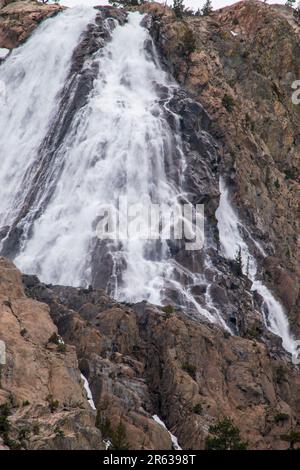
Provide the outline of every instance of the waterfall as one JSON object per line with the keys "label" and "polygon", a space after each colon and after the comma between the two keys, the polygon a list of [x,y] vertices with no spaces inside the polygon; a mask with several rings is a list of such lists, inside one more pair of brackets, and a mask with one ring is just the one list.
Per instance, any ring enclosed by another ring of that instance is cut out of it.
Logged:
{"label": "waterfall", "polygon": [[[146,208],[149,203],[158,204],[167,211],[189,201],[185,180],[187,164],[180,124],[180,118],[172,109],[171,103],[179,87],[161,66],[149,32],[142,24],[143,17],[138,13],[129,13],[124,26],[112,19],[102,20],[109,36],[107,42],[87,54],[80,71],[73,71],[74,54],[91,24],[97,25],[96,9],[80,7],[69,10],[45,21],[24,45],[14,50],[0,67],[0,83],[6,88],[0,97],[5,97],[0,116],[0,144],[1,160],[0,183],[0,251],[13,259],[23,272],[37,275],[46,283],[76,286],[95,286],[105,288],[115,299],[125,302],[137,302],[145,300],[157,305],[174,304],[191,316],[219,324],[230,332],[220,307],[214,304],[212,286],[219,275],[206,247],[199,252],[182,251],[182,241],[130,237],[125,240],[99,240],[96,229],[103,214],[103,207],[113,207],[123,224],[126,216],[120,204],[120,198],[126,197],[127,206],[142,205],[144,222],[149,217]],[[257,265],[239,229],[240,223],[229,202],[228,193],[221,180],[221,200],[217,214],[222,248],[226,258],[234,258],[237,247],[241,247],[244,267],[250,259],[249,272],[254,288],[264,298],[263,313],[266,326],[274,333],[282,337],[284,347],[291,352],[295,350],[286,317],[280,304],[257,277]],[[86,88],[86,95],[76,104],[79,80]]]}
{"label": "waterfall", "polygon": [[28,172],[37,158],[38,149],[49,127],[51,121],[58,111],[58,96],[66,80],[71,65],[72,53],[88,23],[95,17],[95,13],[92,9],[76,8],[43,22],[26,43],[12,52],[7,60],[1,65],[0,82],[5,88],[5,100],[2,104],[0,116],[0,158],[1,162],[0,183],[0,227],[11,223],[22,204],[34,172]]}
{"label": "waterfall", "polygon": [[[138,13],[130,15],[128,23],[124,26],[117,26],[113,34],[112,41],[93,60],[99,63],[99,74],[95,81],[87,104],[75,115],[70,131],[58,151],[60,157],[56,159],[62,167],[62,173],[50,202],[40,218],[35,221],[32,238],[25,240],[16,262],[24,272],[37,272],[45,281],[63,284],[79,285],[92,283],[91,260],[93,239],[95,235],[95,224],[100,204],[117,204],[119,196],[127,195],[128,205],[147,200],[153,193],[157,197],[156,202],[174,202],[178,193],[167,180],[164,163],[166,153],[170,154],[173,138],[163,116],[155,86],[170,86],[166,74],[146,56],[144,45],[149,33],[140,25],[141,17]],[[138,301],[147,298],[154,303],[159,303],[163,280],[172,268],[160,260],[154,261],[145,257],[146,242],[142,240],[130,240],[119,249],[114,246],[111,252],[116,270],[124,262],[123,285],[112,285],[113,295],[122,300]],[[165,259],[168,249],[165,243],[162,249]]]}
{"label": "waterfall", "polygon": [[[123,241],[98,241],[95,229],[103,206],[112,205],[118,212],[122,212],[118,205],[120,197],[126,196],[128,205],[155,203],[170,209],[186,198],[182,186],[185,163],[180,132],[179,118],[168,106],[178,86],[161,67],[149,32],[141,25],[142,17],[139,13],[129,13],[125,26],[113,22],[110,41],[90,57],[85,66],[97,71],[86,101],[83,106],[71,113],[71,121],[61,141],[49,151],[47,132],[52,136],[56,134],[56,117],[60,112],[62,87],[68,78],[73,52],[83,31],[94,18],[95,9],[75,8],[43,23],[27,43],[13,52],[0,70],[2,79],[7,85],[8,100],[0,121],[3,162],[0,175],[1,189],[0,228],[6,225],[13,242],[18,237],[18,249],[10,255],[23,272],[37,274],[44,282],[76,286],[100,285],[119,301],[136,302],[145,300],[158,305],[174,303],[193,314],[221,324],[228,330],[220,312],[210,303],[204,306],[209,296],[195,298],[191,291],[198,282],[205,283],[205,279],[175,260],[167,240],[130,239]],[[4,235],[3,248],[10,235]],[[174,125],[172,129],[169,123],[170,119]]]}
{"label": "waterfall", "polygon": [[[241,249],[242,266],[243,274],[248,275],[252,283],[252,291],[259,293],[263,300],[262,311],[263,318],[266,328],[274,334],[282,338],[282,343],[285,350],[294,355],[297,350],[297,345],[290,332],[288,320],[280,303],[273,295],[269,289],[259,280],[258,276],[256,259],[251,253],[247,243],[242,234],[247,231],[239,219],[237,214],[230,202],[228,189],[225,185],[224,180],[220,177],[220,201],[216,216],[218,223],[219,236],[222,251],[225,257],[229,259],[235,259],[238,250]],[[264,251],[257,242],[253,241],[263,257],[265,255]]]}

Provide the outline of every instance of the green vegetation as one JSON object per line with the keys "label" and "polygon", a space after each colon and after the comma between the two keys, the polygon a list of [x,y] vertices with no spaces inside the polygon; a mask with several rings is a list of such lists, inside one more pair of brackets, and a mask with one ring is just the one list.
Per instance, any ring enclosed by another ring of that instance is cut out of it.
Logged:
{"label": "green vegetation", "polygon": [[0,436],[3,440],[3,444],[8,447],[12,450],[19,450],[21,447],[20,443],[16,442],[15,440],[11,439],[9,435],[11,428],[10,424],[9,419],[8,419],[11,412],[10,405],[7,403],[0,405]]}
{"label": "green vegetation", "polygon": [[296,2],[296,0],[286,0],[286,1],[285,5],[291,7],[293,7]]}
{"label": "green vegetation", "polygon": [[25,427],[19,430],[18,436],[19,440],[23,441],[24,440],[28,439],[28,438],[30,434],[30,429]]}
{"label": "green vegetation", "polygon": [[188,28],[185,32],[182,39],[183,45],[183,52],[185,56],[189,57],[191,53],[193,53],[196,49],[196,41],[195,36],[192,30]]}
{"label": "green vegetation", "polygon": [[120,418],[120,420],[118,425],[116,429],[114,430],[109,419],[100,411],[98,410],[96,420],[96,425],[101,432],[104,439],[109,439],[112,444],[111,450],[129,450],[130,448],[127,438],[126,428],[124,424]]}
{"label": "green vegetation", "polygon": [[222,103],[223,107],[229,112],[232,112],[234,107],[234,101],[231,95],[225,94],[222,99]]}
{"label": "green vegetation", "polygon": [[296,8],[295,9],[293,15],[294,13],[294,17],[298,22],[300,19],[300,0]]}
{"label": "green vegetation", "polygon": [[293,169],[287,169],[284,171],[285,175],[285,179],[287,180],[291,179],[295,179],[295,173]]}
{"label": "green vegetation", "polygon": [[48,340],[48,343],[56,344],[57,346],[57,351],[61,353],[65,353],[66,351],[66,346],[62,339],[61,338],[58,334],[54,332],[50,337]]}
{"label": "green vegetation", "polygon": [[59,343],[58,348],[57,346],[57,351],[61,353],[66,353],[66,345],[63,343]]}
{"label": "green vegetation", "polygon": [[281,384],[286,381],[286,372],[285,368],[281,365],[279,365],[279,366],[275,368],[274,373],[277,384]]}
{"label": "green vegetation", "polygon": [[183,1],[184,0],[173,0],[173,10],[177,18],[182,19],[183,17],[185,7]]}
{"label": "green vegetation", "polygon": [[48,343],[51,343],[59,345],[60,343],[60,338],[58,334],[54,332],[49,338],[48,341]]}
{"label": "green vegetation", "polygon": [[274,416],[274,420],[276,424],[278,424],[288,420],[289,419],[289,415],[285,413],[280,412],[278,413]]}
{"label": "green vegetation", "polygon": [[129,445],[126,438],[126,429],[122,421],[120,420],[116,430],[113,434],[112,440],[113,450],[129,450]]}
{"label": "green vegetation", "polygon": [[255,123],[251,118],[249,114],[250,113],[246,113],[245,117],[245,121],[246,125],[251,131],[251,132],[255,132],[256,127],[255,124]]}
{"label": "green vegetation", "polygon": [[169,314],[175,313],[174,312],[174,307],[171,305],[165,305],[167,306],[163,306],[161,309],[164,313]]}
{"label": "green vegetation", "polygon": [[206,0],[206,1],[201,11],[201,12],[203,16],[207,16],[211,14],[213,10],[212,5],[212,1],[210,0]]}
{"label": "green vegetation", "polygon": [[205,443],[205,450],[247,450],[247,442],[241,440],[240,433],[239,429],[236,427],[231,419],[227,417],[225,417],[218,421],[217,424],[210,426],[209,431],[210,436],[207,437]]}
{"label": "green vegetation", "polygon": [[38,435],[40,432],[40,427],[39,422],[38,424],[37,422],[33,424],[32,430],[33,434]]}
{"label": "green vegetation", "polygon": [[202,407],[201,403],[197,403],[193,408],[193,413],[200,415],[201,415],[203,411],[203,407]]}
{"label": "green vegetation", "polygon": [[285,442],[289,443],[289,450],[295,450],[295,445],[300,443],[300,431],[299,431],[295,429],[291,429],[289,433],[281,435],[281,440],[285,441]]}
{"label": "green vegetation", "polygon": [[242,257],[241,247],[239,247],[236,253],[235,260],[234,259],[235,267],[235,271],[236,275],[241,276],[242,276],[243,272],[243,268]]}
{"label": "green vegetation", "polygon": [[188,363],[184,363],[182,366],[182,370],[189,374],[195,381],[196,378],[196,368],[195,366]]}
{"label": "green vegetation", "polygon": [[274,185],[276,189],[280,189],[280,184],[278,179],[276,179],[274,183]]}
{"label": "green vegetation", "polygon": [[59,405],[59,401],[54,399],[53,396],[54,395],[49,395],[46,397],[46,401],[48,402],[51,413],[53,413],[58,409]]}
{"label": "green vegetation", "polygon": [[10,429],[10,425],[8,419],[8,418],[10,414],[10,407],[7,403],[0,406],[0,436],[3,437],[3,435],[8,433]]}
{"label": "green vegetation", "polygon": [[143,0],[109,0],[109,4],[110,4],[115,7],[132,7],[141,5],[145,3],[145,1]]}
{"label": "green vegetation", "polygon": [[63,430],[58,426],[56,426],[54,430],[54,431],[56,435],[56,436],[63,437],[65,436],[65,434]]}

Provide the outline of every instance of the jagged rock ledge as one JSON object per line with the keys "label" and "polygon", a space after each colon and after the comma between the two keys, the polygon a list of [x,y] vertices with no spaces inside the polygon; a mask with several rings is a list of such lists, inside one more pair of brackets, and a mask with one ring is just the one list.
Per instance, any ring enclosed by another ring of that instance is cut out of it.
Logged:
{"label": "jagged rock ledge", "polygon": [[23,1],[1,0],[0,3],[0,48],[12,49],[24,42],[31,34],[41,21],[52,16],[65,9],[65,7],[55,4],[45,4],[32,0]]}

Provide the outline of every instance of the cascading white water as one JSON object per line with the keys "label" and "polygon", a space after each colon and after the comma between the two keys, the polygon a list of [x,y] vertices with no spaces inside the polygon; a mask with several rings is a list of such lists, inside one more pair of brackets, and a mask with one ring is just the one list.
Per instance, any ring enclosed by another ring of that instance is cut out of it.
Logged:
{"label": "cascading white water", "polygon": [[[297,350],[297,345],[293,337],[290,332],[288,320],[280,303],[274,297],[268,288],[258,279],[257,266],[257,262],[251,253],[247,244],[242,235],[241,229],[243,226],[232,206],[229,199],[229,193],[222,178],[220,178],[220,201],[219,206],[216,212],[216,216],[218,223],[219,236],[222,251],[225,257],[229,259],[235,259],[239,248],[241,251],[243,274],[248,275],[252,283],[252,291],[258,292],[263,300],[262,312],[265,325],[274,334],[282,338],[282,343],[285,350],[294,355]],[[262,248],[256,243],[263,256],[264,254]]]}
{"label": "cascading white water", "polygon": [[[149,33],[141,24],[142,17],[137,13],[130,13],[126,24],[113,29],[111,41],[92,58],[93,64],[98,64],[99,72],[87,102],[74,116],[70,129],[56,152],[53,169],[47,170],[51,175],[54,171],[59,175],[54,192],[45,205],[50,190],[46,183],[33,211],[38,214],[29,236],[23,237],[20,252],[14,261],[24,272],[38,274],[43,281],[74,286],[91,284],[92,273],[93,241],[95,237],[95,225],[100,207],[109,203],[117,208],[119,196],[126,196],[128,205],[152,202],[174,208],[182,194],[180,180],[185,162],[181,147],[181,137],[172,131],[165,116],[167,104],[177,86],[160,67],[156,57],[149,57],[144,44],[152,42]],[[24,188],[24,175],[37,157],[37,150],[59,104],[58,93],[67,76],[72,52],[82,29],[93,16],[95,11],[77,9],[52,20],[52,24],[45,23],[25,46],[19,49],[6,63],[2,72],[4,79],[11,77],[12,89],[8,89],[9,99],[1,126],[4,130],[3,139],[7,156],[1,169],[1,176],[7,200],[1,206],[1,224],[10,223],[14,216],[12,208],[18,208],[22,202],[22,192],[16,194],[16,187]],[[158,255],[153,255],[156,242],[139,239],[129,239],[120,246],[112,241],[110,245],[115,271],[122,265],[122,283],[113,275],[111,292],[118,300],[135,302],[146,299],[160,305],[167,289],[177,292],[179,300],[210,321],[225,324],[220,313],[213,307],[207,309],[196,300],[190,290],[196,281],[196,276],[173,260],[166,241],[161,242]],[[63,50],[55,39],[61,35],[63,27],[68,35],[68,21],[76,25]],[[22,222],[26,235],[31,227],[33,208]],[[18,104],[15,85],[24,91],[25,100]],[[176,176],[173,182],[166,174],[166,167],[173,167]],[[49,64],[45,48],[52,37]],[[185,287],[177,280],[181,275],[190,280]],[[43,87],[47,75],[51,88],[47,93]],[[158,89],[163,89],[166,96],[162,105]],[[180,119],[168,109],[175,122]],[[35,56],[35,42],[38,48]]]}
{"label": "cascading white water", "polygon": [[[37,272],[45,281],[76,285],[91,283],[89,255],[90,243],[95,234],[94,222],[99,212],[100,204],[111,203],[116,205],[119,196],[127,195],[128,205],[147,200],[154,192],[158,202],[174,202],[178,194],[166,179],[163,157],[167,148],[170,154],[172,136],[159,107],[155,84],[170,86],[165,73],[146,57],[144,46],[148,33],[140,24],[142,17],[138,14],[131,14],[128,24],[115,28],[112,40],[98,56],[100,72],[86,106],[75,117],[71,131],[59,150],[60,160],[65,165],[52,199],[42,216],[36,221],[32,238],[26,241],[16,263],[26,272]],[[163,279],[171,268],[163,262],[147,260],[144,255],[145,240],[128,241],[122,252],[113,253],[115,258],[124,257],[127,264],[123,287],[117,286],[115,294],[118,298],[137,301],[147,298],[154,303],[159,303]]]}
{"label": "cascading white water", "polygon": [[67,78],[71,64],[72,55],[82,33],[90,22],[95,18],[96,11],[92,9],[80,8],[75,8],[53,18],[48,19],[38,28],[24,45],[14,50],[6,61],[1,65],[0,82],[6,88],[2,96],[0,119],[0,159],[1,163],[0,182],[0,225],[10,224],[15,215],[15,211],[21,206],[23,198],[30,181],[23,181],[25,174],[37,157],[37,151],[49,127],[50,122],[57,112],[59,103],[58,96]]}
{"label": "cascading white water", "polygon": [[[54,192],[45,206],[51,184],[46,182],[36,204],[22,222],[27,235],[35,214],[43,206],[40,216],[35,220],[31,234],[23,237],[20,253],[14,261],[25,272],[38,274],[43,281],[76,286],[91,284],[92,248],[99,206],[111,203],[117,207],[118,197],[126,194],[128,205],[152,202],[174,207],[181,196],[180,179],[185,164],[181,146],[181,137],[172,131],[165,117],[166,106],[176,87],[160,67],[157,58],[148,56],[144,43],[151,42],[150,34],[141,24],[142,17],[137,13],[131,13],[125,26],[117,26],[112,33],[112,40],[91,59],[100,67],[86,105],[75,114],[71,127],[53,160],[55,168],[47,170],[51,176],[54,172],[60,175]],[[1,225],[10,224],[22,203],[26,187],[30,186],[34,171],[28,171],[37,160],[39,147],[59,106],[59,94],[67,77],[73,51],[82,31],[95,15],[95,9],[74,9],[43,24],[26,44],[13,53],[1,70],[1,77],[9,84],[7,92],[9,98],[0,121],[0,126],[3,131],[0,138],[4,154],[1,170]],[[221,316],[200,305],[193,296],[188,285],[184,287],[177,279],[182,275],[189,278],[192,286],[196,277],[172,259],[167,242],[161,242],[159,256],[153,256],[155,243],[139,239],[130,239],[120,245],[112,243],[111,253],[115,266],[122,265],[122,282],[117,282],[117,275],[111,292],[117,299],[134,302],[146,299],[155,304],[161,304],[166,288],[178,292],[182,302],[187,303],[201,315],[214,322],[225,324]],[[166,173],[166,166],[173,167],[176,177],[172,182]],[[163,89],[166,95],[163,104],[158,89]],[[64,35],[63,48],[58,39]],[[180,119],[168,109],[175,121]]]}
{"label": "cascading white water", "polygon": [[[79,286],[91,284],[96,233],[95,228],[101,206],[111,204],[118,209],[119,196],[126,196],[128,205],[153,202],[173,208],[183,198],[181,177],[186,164],[183,153],[178,118],[167,106],[177,86],[161,68],[153,50],[154,57],[148,55],[145,44],[152,42],[149,33],[141,24],[141,16],[137,13],[130,13],[124,26],[116,25],[110,42],[91,57],[87,66],[98,66],[98,74],[94,81],[86,104],[72,115],[72,122],[63,140],[55,150],[55,158],[42,161],[47,167],[48,175],[34,203],[22,220],[24,232],[19,253],[15,261],[22,271],[39,275],[43,281],[57,284]],[[6,85],[5,102],[0,117],[1,170],[0,175],[0,228],[13,222],[27,191],[33,181],[35,166],[39,164],[39,149],[54,121],[61,104],[60,94],[69,74],[74,49],[78,45],[81,34],[95,17],[95,9],[75,8],[43,23],[27,43],[13,52],[0,69],[0,78]],[[129,239],[121,243],[112,241],[106,245],[113,260],[114,269],[110,281],[110,291],[118,300],[133,302],[144,300],[161,305],[168,296],[168,291],[175,293],[178,305],[228,329],[220,311],[214,304],[211,295],[211,284],[204,275],[192,272],[174,259],[166,241],[161,241],[158,252],[155,240]],[[256,263],[238,229],[239,223],[223,187],[220,206],[218,211],[220,236],[225,255],[234,258],[237,244],[241,246],[244,265],[246,258],[250,258],[250,272],[254,288],[264,297],[266,311],[265,320],[271,331],[282,336],[285,348],[291,352],[293,345],[286,318],[280,305],[265,286],[256,279]],[[166,118],[166,111],[178,125],[178,132],[171,129]],[[206,294],[195,296],[193,291],[196,286],[204,286]],[[166,168],[172,168],[172,179],[167,173]],[[51,178],[55,174],[55,188]],[[158,90],[163,90],[163,101]],[[118,270],[122,271],[121,282]]]}

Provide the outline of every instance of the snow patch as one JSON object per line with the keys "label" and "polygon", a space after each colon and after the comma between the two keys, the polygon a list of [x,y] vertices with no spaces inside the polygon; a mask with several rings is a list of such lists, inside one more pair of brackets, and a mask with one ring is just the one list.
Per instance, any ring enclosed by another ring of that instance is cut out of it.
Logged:
{"label": "snow patch", "polygon": [[96,410],[96,407],[94,403],[92,395],[88,381],[82,373],[81,372],[81,377],[84,383],[84,388],[86,391],[88,399],[88,401],[90,405],[93,410]]}
{"label": "snow patch", "polygon": [[153,419],[166,430],[169,434],[171,438],[172,444],[174,450],[182,450],[178,443],[178,439],[169,431],[164,423],[157,415],[153,415]]}

